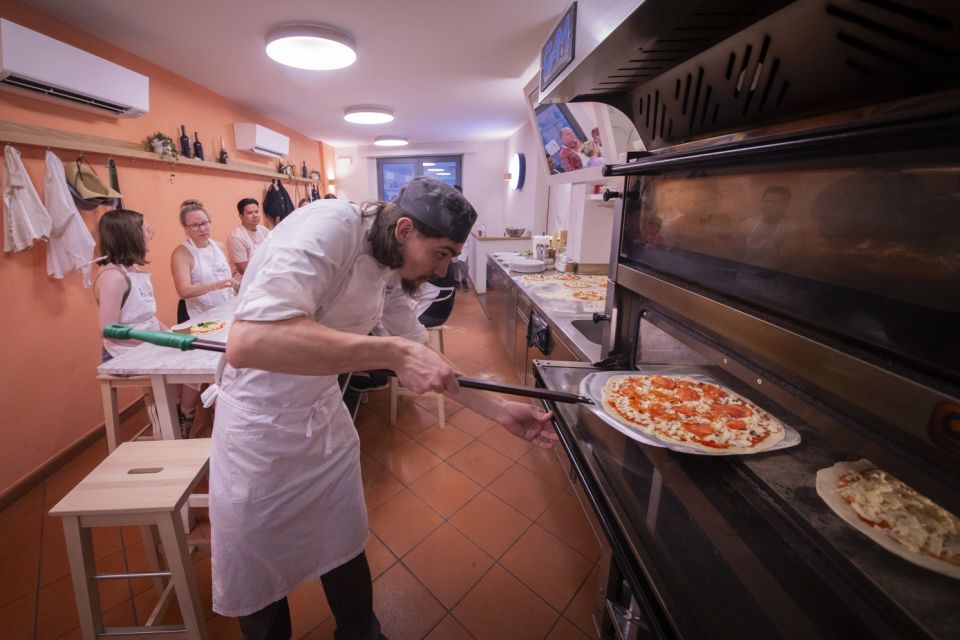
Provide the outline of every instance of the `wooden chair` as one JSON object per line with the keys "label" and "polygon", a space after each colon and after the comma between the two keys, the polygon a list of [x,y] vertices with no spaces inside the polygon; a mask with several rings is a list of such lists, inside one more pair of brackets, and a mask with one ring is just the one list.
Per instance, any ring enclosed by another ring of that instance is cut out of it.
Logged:
{"label": "wooden chair", "polygon": [[[157,634],[174,634],[194,640],[206,640],[208,636],[180,513],[190,494],[208,468],[210,439],[124,442],[50,510],[50,515],[63,518],[64,531],[82,637],[86,640],[115,635],[145,637]],[[162,591],[160,599],[143,627],[105,628],[101,614],[98,580],[151,578]],[[99,526],[129,526],[139,526],[149,570],[126,573],[97,574],[91,528]],[[183,625],[157,625],[156,621],[164,614],[175,594],[183,619]],[[166,560],[167,570],[161,570],[157,548],[158,537]]]}
{"label": "wooden chair", "polygon": [[149,422],[133,436],[133,440],[140,439],[147,430],[151,429],[151,439],[156,439],[157,427],[159,420],[152,390],[151,380],[149,376],[116,376],[105,374],[101,374],[96,377],[100,385],[108,450],[109,453],[116,449],[121,439],[120,428],[121,423],[118,404],[118,389],[131,387],[142,389]]}
{"label": "wooden chair", "polygon": [[[397,422],[398,404],[399,398],[403,396],[413,396],[420,395],[436,397],[438,405],[439,428],[445,428],[445,407],[444,402],[445,398],[442,393],[429,392],[425,394],[417,394],[399,384],[396,378],[390,378],[390,426],[396,426]],[[444,353],[443,340],[443,325],[427,327],[428,340],[426,344],[440,353]]]}

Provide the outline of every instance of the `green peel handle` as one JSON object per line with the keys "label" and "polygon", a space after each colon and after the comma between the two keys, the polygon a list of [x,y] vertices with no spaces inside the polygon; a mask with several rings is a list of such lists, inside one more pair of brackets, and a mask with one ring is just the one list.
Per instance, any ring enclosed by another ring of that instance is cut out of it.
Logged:
{"label": "green peel handle", "polygon": [[111,324],[103,327],[103,336],[108,339],[119,340],[138,340],[165,347],[178,348],[185,351],[191,349],[194,342],[198,339],[197,336],[167,332],[137,330],[125,325]]}

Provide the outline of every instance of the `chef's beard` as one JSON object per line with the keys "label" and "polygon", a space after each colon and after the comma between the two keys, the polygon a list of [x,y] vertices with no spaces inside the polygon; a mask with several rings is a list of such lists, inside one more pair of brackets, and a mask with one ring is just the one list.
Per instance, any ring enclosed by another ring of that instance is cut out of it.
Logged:
{"label": "chef's beard", "polygon": [[403,290],[407,295],[412,297],[416,295],[422,285],[430,280],[430,276],[416,279],[401,278],[401,286]]}

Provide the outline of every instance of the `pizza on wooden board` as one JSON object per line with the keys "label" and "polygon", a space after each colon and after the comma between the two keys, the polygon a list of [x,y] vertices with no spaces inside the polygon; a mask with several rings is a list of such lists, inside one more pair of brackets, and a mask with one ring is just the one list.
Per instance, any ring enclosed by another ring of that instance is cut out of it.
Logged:
{"label": "pizza on wooden board", "polygon": [[603,409],[619,420],[637,427],[660,440],[714,453],[753,453],[767,449],[781,442],[785,436],[784,426],[776,419],[740,396],[715,384],[685,377],[652,375],[615,375],[607,380],[602,393]]}
{"label": "pizza on wooden board", "polygon": [[870,461],[862,459],[854,462],[840,462],[817,473],[816,484],[818,494],[836,514],[853,527],[889,551],[912,563],[948,576],[960,579],[960,519]]}

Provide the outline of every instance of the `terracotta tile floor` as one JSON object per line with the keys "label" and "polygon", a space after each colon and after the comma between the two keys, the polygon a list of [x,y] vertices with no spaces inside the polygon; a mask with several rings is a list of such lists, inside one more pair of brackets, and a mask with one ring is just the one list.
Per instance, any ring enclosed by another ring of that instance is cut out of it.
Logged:
{"label": "terracotta tile floor", "polygon": [[[389,397],[385,391],[369,394],[355,421],[361,438],[361,462],[371,530],[367,553],[374,579],[375,609],[390,640],[485,640],[581,639],[590,637],[590,612],[600,548],[552,451],[540,451],[506,433],[490,421],[450,400],[446,403],[447,427],[437,427],[435,398],[402,398],[397,428],[389,427]],[[80,637],[60,522],[44,513],[107,455],[102,439],[0,514],[0,615],[5,640],[33,640]],[[448,357],[465,370],[482,377],[518,383],[513,370],[474,294],[459,293],[444,337]],[[101,592],[108,624],[127,625],[144,619],[158,598],[147,580],[109,582]],[[290,595],[295,638],[330,639],[335,627],[320,584],[306,584]],[[146,567],[137,529],[97,529],[94,545],[100,570],[121,570],[125,560],[132,569]],[[204,550],[194,556],[194,568],[212,639],[241,637],[235,620],[214,615],[210,609],[210,557]],[[146,420],[142,414],[129,417],[124,428],[128,436]],[[177,622],[180,614],[174,604],[163,621]],[[201,512],[197,537],[209,532]]]}

